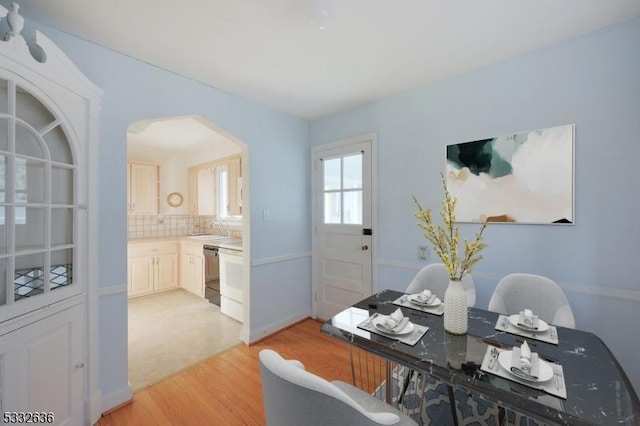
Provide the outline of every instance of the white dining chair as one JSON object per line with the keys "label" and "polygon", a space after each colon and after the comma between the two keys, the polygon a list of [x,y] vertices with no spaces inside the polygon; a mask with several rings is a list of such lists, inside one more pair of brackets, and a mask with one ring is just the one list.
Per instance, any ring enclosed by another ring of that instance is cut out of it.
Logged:
{"label": "white dining chair", "polygon": [[263,396],[267,425],[278,426],[321,425],[405,425],[418,426],[415,421],[387,403],[347,383],[340,381],[328,381],[305,370],[304,365],[298,360],[285,360],[276,352],[270,349],[262,349],[259,354]]}
{"label": "white dining chair", "polygon": [[569,328],[575,328],[575,318],[567,298],[561,288],[552,280],[543,276],[525,273],[513,273],[507,275],[500,280],[494,291],[489,303],[488,310],[505,315],[514,315],[525,309],[530,309],[541,319],[548,323]]}
{"label": "white dining chair", "polygon": [[[425,266],[419,271],[407,288],[405,292],[411,294],[415,294],[427,289],[429,290],[442,300],[444,300],[444,295],[450,280],[450,275],[445,265],[441,263],[434,263]],[[473,280],[470,275],[465,275],[462,280],[462,284],[465,289],[467,297],[467,303],[468,307],[474,307],[476,302],[476,292]]]}

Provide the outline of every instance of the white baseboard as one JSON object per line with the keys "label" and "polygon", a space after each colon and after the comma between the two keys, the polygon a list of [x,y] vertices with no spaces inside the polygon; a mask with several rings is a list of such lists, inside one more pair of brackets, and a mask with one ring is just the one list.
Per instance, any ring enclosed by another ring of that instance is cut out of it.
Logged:
{"label": "white baseboard", "polygon": [[102,297],[115,295],[123,293],[127,294],[128,288],[126,282],[125,284],[109,286],[102,287],[98,287],[98,297]]}
{"label": "white baseboard", "polygon": [[281,330],[290,326],[307,318],[311,317],[311,311],[307,311],[297,314],[284,318],[255,330],[249,332],[249,338],[248,340],[249,344],[255,343],[257,341],[276,333]]}
{"label": "white baseboard", "polygon": [[133,399],[133,393],[132,388],[129,383],[128,385],[111,394],[102,396],[102,414],[129,401]]}

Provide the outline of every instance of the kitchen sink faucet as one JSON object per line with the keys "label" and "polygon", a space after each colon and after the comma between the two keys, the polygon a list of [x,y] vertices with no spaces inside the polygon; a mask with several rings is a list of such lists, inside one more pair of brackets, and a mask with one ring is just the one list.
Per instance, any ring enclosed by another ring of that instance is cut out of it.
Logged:
{"label": "kitchen sink faucet", "polygon": [[217,220],[210,221],[208,224],[209,229],[214,227],[214,225],[218,225],[220,227],[221,231],[221,235],[228,237],[230,236],[230,231],[220,219],[215,219]]}

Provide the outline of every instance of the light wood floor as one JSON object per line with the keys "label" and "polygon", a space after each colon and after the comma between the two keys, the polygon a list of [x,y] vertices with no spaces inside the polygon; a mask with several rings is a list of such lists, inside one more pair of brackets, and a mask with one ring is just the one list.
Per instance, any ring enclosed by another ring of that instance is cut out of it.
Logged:
{"label": "light wood floor", "polygon": [[334,338],[324,335],[320,330],[321,322],[309,319],[251,346],[241,344],[177,374],[159,383],[134,394],[133,402],[101,417],[98,426],[145,425],[264,425],[265,421],[258,358],[259,351],[265,348],[274,349],[285,358],[298,359],[305,364],[306,369],[329,380],[351,381],[351,372],[347,345]]}

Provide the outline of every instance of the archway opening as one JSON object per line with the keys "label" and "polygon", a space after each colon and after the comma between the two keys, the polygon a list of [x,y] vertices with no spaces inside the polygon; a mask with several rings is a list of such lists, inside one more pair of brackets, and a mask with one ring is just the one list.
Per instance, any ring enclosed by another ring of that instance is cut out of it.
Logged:
{"label": "archway opening", "polygon": [[127,130],[128,303],[129,379],[134,391],[142,389],[240,342],[248,329],[248,266],[248,194],[248,148],[245,144],[204,118],[195,115],[136,121]]}

